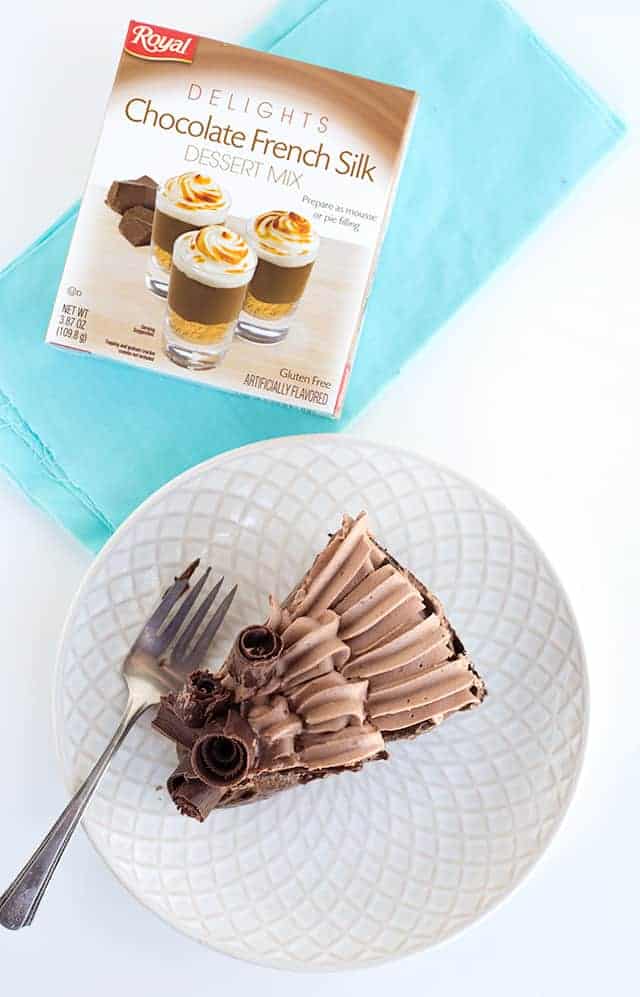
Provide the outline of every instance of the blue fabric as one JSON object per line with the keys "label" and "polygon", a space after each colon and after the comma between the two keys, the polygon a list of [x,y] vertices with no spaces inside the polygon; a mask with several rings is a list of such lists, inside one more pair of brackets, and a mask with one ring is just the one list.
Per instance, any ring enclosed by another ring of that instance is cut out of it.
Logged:
{"label": "blue fabric", "polygon": [[95,550],[140,501],[175,474],[218,452],[263,438],[302,432],[332,432],[347,426],[439,326],[459,307],[621,135],[624,127],[595,94],[555,57],[512,10],[497,0],[402,0],[402,4],[369,4],[363,0],[287,0],[247,43],[287,56],[417,89],[423,97],[374,287],[342,419],[338,423],[269,402],[226,394],[97,358],[56,350],[42,342],[75,221],[74,207],[0,275],[0,463],[29,496]]}

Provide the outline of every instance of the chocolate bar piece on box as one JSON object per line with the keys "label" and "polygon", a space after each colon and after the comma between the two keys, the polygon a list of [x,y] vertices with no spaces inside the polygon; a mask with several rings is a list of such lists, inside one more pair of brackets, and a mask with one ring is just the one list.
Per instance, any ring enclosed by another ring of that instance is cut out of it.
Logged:
{"label": "chocolate bar piece on box", "polygon": [[129,180],[117,180],[112,182],[104,202],[119,214],[123,214],[131,208],[141,206],[153,210],[155,205],[156,192],[158,185],[149,175],[143,175],[137,178]]}
{"label": "chocolate bar piece on box", "polygon": [[118,227],[121,234],[135,247],[146,246],[150,245],[154,211],[142,205],[138,205],[125,210]]}

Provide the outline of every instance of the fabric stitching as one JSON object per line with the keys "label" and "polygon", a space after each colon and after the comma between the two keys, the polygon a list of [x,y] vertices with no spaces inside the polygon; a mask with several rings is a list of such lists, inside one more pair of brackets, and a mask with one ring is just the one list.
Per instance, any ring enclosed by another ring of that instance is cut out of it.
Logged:
{"label": "fabric stitching", "polygon": [[[70,493],[112,533],[116,529],[109,519],[83,490],[64,470],[49,448],[21,415],[17,407],[13,404],[4,391],[0,388],[0,404],[9,414],[10,418],[4,417],[0,424],[0,428],[5,428],[12,432],[28,447],[39,462],[44,472],[54,481]],[[37,446],[42,449],[39,453]]]}

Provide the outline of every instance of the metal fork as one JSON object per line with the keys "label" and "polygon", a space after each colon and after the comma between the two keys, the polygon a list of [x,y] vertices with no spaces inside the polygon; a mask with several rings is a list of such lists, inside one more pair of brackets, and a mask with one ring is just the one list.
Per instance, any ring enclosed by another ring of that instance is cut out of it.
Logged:
{"label": "metal fork", "polygon": [[[159,703],[161,695],[177,687],[187,674],[199,667],[233,600],[237,586],[233,587],[210,617],[206,619],[223,582],[222,577],[200,602],[190,619],[186,622],[210,574],[209,567],[191,588],[190,579],[200,562],[195,560],[172,584],[134,642],[123,663],[122,674],[128,688],[128,700],[124,715],[113,737],[89,774],[33,855],[4,894],[0,898],[0,925],[15,930],[31,924],[51,878],[80,819],[110,761],[135,723],[146,710]],[[168,660],[163,657],[173,644]]]}

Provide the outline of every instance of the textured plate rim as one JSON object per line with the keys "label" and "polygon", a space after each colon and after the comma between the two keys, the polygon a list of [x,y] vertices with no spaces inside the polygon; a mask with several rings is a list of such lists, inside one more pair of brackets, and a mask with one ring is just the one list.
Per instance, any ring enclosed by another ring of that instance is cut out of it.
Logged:
{"label": "textured plate rim", "polygon": [[59,719],[58,702],[61,686],[63,652],[71,631],[71,623],[88,583],[99,570],[103,560],[120,539],[120,535],[137,519],[144,516],[147,507],[179,483],[217,465],[232,456],[289,444],[331,440],[335,446],[348,442],[388,453],[411,457],[457,478],[460,482],[486,498],[515,522],[542,558],[560,594],[564,598],[575,635],[581,664],[582,689],[584,702],[580,748],[578,752],[570,790],[558,814],[556,825],[539,853],[509,891],[491,903],[473,920],[456,929],[445,938],[412,951],[379,958],[367,959],[340,966],[307,965],[248,958],[225,951],[205,940],[193,937],[149,906],[129,885],[109,862],[94,840],[83,818],[80,825],[95,852],[121,886],[134,901],[177,934],[219,956],[243,963],[295,974],[318,973],[330,974],[371,968],[422,955],[428,951],[439,949],[453,941],[497,911],[519,891],[549,852],[573,802],[584,768],[584,762],[590,727],[590,686],[588,666],[580,629],[570,600],[563,584],[544,550],[520,520],[505,504],[465,475],[414,450],[359,437],[352,434],[315,433],[276,437],[247,444],[210,457],[175,476],[150,495],[127,516],[99,551],[84,573],[66,614],[56,649],[51,698],[52,726],[56,756],[64,786],[71,797],[75,789],[64,762],[62,742],[64,729]]}

